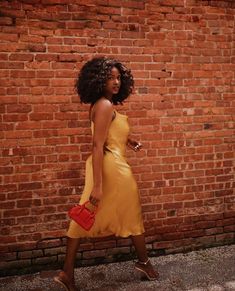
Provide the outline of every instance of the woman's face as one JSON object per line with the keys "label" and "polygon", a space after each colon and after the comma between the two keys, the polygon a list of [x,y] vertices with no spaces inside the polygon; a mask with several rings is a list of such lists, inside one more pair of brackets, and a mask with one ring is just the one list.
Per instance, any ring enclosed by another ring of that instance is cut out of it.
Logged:
{"label": "woman's face", "polygon": [[111,71],[110,75],[106,83],[105,92],[105,96],[111,98],[114,94],[118,94],[121,84],[121,75],[119,71],[116,67],[113,67]]}

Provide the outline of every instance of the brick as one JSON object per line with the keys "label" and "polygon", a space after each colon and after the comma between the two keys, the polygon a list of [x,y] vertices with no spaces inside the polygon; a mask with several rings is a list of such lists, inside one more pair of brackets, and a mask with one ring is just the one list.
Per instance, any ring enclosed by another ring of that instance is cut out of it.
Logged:
{"label": "brick", "polygon": [[26,113],[31,111],[32,110],[32,106],[30,105],[19,105],[13,104],[15,105],[7,105],[7,112],[12,113]]}
{"label": "brick", "polygon": [[0,21],[0,25],[12,25],[12,18],[8,17],[1,17]]}
{"label": "brick", "polygon": [[3,42],[6,42],[4,41],[9,42],[7,41],[12,42],[17,42],[18,40],[18,35],[16,34],[10,34],[0,33],[0,37]]}
{"label": "brick", "polygon": [[31,258],[32,256],[32,251],[23,251],[18,253],[18,258],[21,259]]}
{"label": "brick", "polygon": [[111,253],[110,249],[113,248],[114,248],[115,251],[116,249],[116,241],[109,241],[105,242],[95,242],[94,245],[95,249],[108,249],[108,253],[106,254],[110,253],[109,254]]}
{"label": "brick", "polygon": [[232,233],[228,233],[220,234],[216,235],[216,241],[219,242],[228,242],[226,243],[231,242],[235,241],[234,240],[234,232],[230,232]]}
{"label": "brick", "polygon": [[14,78],[23,78],[21,79],[28,78],[35,78],[35,72],[33,71],[19,70],[15,70],[11,72],[11,77]]}
{"label": "brick", "polygon": [[0,263],[1,269],[9,270],[14,268],[16,269],[26,267],[31,265],[31,260],[29,259],[25,259],[23,260],[16,260],[8,262],[2,262]]}
{"label": "brick", "polygon": [[14,209],[15,207],[15,202],[13,202],[9,201],[11,202],[2,202],[0,203],[1,209]]}
{"label": "brick", "polygon": [[90,251],[88,252],[84,251],[82,255],[82,258],[85,259],[91,259],[96,258],[105,257],[106,253],[106,251],[104,250],[98,250],[96,251]]}
{"label": "brick", "polygon": [[9,174],[13,173],[13,168],[11,167],[0,167],[0,175],[3,174]]}
{"label": "brick", "polygon": [[25,208],[33,206],[40,206],[41,204],[41,200],[37,199],[37,200],[35,199],[33,200],[18,200],[17,203],[17,208]]}
{"label": "brick", "polygon": [[32,61],[34,57],[32,54],[23,54],[17,53],[19,54],[10,54],[9,56],[9,60],[16,61]]}
{"label": "brick", "polygon": [[55,130],[51,129],[53,130],[35,130],[33,134],[35,138],[46,137],[47,137],[54,136],[52,137],[58,136],[58,134],[57,130],[53,129]]}
{"label": "brick", "polygon": [[46,256],[51,256],[61,254],[65,254],[65,247],[56,247],[58,248],[54,248],[44,249],[44,252]]}
{"label": "brick", "polygon": [[[27,121],[28,119],[28,118],[27,114],[8,114],[6,115],[7,114],[3,115],[3,120],[4,122],[8,122]],[[14,135],[14,133],[11,134]],[[27,133],[26,134],[27,136]]]}
{"label": "brick", "polygon": [[171,0],[161,0],[160,3],[162,6],[171,6],[176,7],[174,6],[179,7],[184,6],[184,1],[180,0],[175,0],[177,1]]}
{"label": "brick", "polygon": [[73,119],[77,120],[78,118],[78,114],[76,113],[56,113],[55,115],[55,119],[62,120],[68,120],[66,119],[70,120],[74,120]]}
{"label": "brick", "polygon": [[44,248],[55,247],[60,246],[62,243],[60,239],[56,239],[57,238],[53,239],[45,239],[41,241],[38,242],[38,246],[39,248],[43,248],[44,250]]}
{"label": "brick", "polygon": [[223,230],[225,231],[223,232],[231,232],[231,233],[235,231],[235,226],[234,225],[230,225],[228,226],[224,226]]}
{"label": "brick", "polygon": [[36,258],[32,260],[33,265],[46,265],[55,263],[57,260],[57,256],[50,256],[48,257]]}
{"label": "brick", "polygon": [[13,217],[28,215],[29,213],[29,209],[15,209],[13,210],[6,210],[3,212],[3,216],[4,218]]}
{"label": "brick", "polygon": [[177,202],[173,203],[166,203],[163,205],[163,209],[173,209],[182,208],[183,204],[182,202]]}
{"label": "brick", "polygon": [[30,120],[36,120],[34,121],[45,120],[53,120],[53,114],[49,113],[31,113],[30,116]]}
{"label": "brick", "polygon": [[221,226],[220,228],[218,227],[216,228],[211,228],[206,230],[205,232],[207,235],[211,235],[216,234],[223,233],[223,229]]}
{"label": "brick", "polygon": [[27,190],[38,189],[42,188],[42,186],[41,182],[33,182],[31,183],[25,183],[19,184],[19,190]]}

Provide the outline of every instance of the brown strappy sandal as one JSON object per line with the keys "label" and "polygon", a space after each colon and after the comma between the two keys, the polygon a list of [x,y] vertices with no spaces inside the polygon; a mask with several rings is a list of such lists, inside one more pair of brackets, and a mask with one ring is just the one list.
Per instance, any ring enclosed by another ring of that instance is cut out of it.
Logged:
{"label": "brown strappy sandal", "polygon": [[157,280],[159,278],[159,274],[158,272],[154,270],[149,258],[148,259],[146,262],[143,262],[139,261],[135,263],[135,269],[136,269],[144,274],[147,279],[151,281]]}
{"label": "brown strappy sandal", "polygon": [[73,282],[71,283],[69,279],[68,278],[68,277],[64,271],[61,271],[58,275],[54,277],[54,281],[58,283],[65,288],[66,291],[79,291],[80,289],[76,287],[75,283]]}

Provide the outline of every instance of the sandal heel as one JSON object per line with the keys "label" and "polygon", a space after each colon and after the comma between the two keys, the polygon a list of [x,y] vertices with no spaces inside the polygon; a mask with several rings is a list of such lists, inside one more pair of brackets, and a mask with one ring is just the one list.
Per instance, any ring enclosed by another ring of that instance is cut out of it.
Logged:
{"label": "sandal heel", "polygon": [[[141,280],[146,280],[152,281],[157,280],[159,277],[159,273],[153,269],[153,265],[152,267],[151,262],[149,266],[150,259],[149,259],[145,262],[143,262],[139,261],[135,263],[135,269],[141,272]],[[151,267],[151,270],[148,270],[149,267]]]}

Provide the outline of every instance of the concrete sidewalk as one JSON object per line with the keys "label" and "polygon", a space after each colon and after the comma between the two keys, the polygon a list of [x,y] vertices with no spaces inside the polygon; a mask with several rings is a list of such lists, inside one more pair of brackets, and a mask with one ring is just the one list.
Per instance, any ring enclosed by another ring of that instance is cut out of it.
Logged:
{"label": "concrete sidewalk", "polygon": [[[160,274],[159,280],[154,282],[144,281],[140,280],[139,274],[134,270],[132,261],[102,265],[90,267],[77,268],[75,272],[77,285],[83,290],[92,290],[109,291],[113,290],[144,291],[152,290],[165,291],[210,291],[235,290],[235,245],[229,245],[191,252],[184,254],[175,254],[151,258],[152,262],[158,270]],[[0,291],[64,291],[61,287],[53,282],[52,278],[56,272],[54,271],[46,271],[31,275],[19,276],[0,278]]]}

